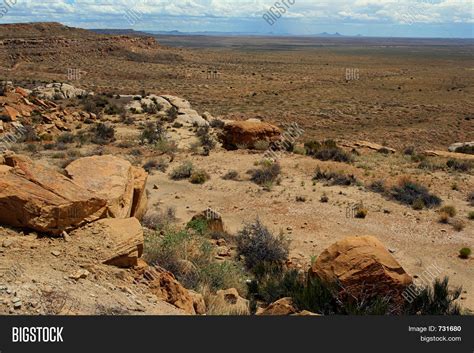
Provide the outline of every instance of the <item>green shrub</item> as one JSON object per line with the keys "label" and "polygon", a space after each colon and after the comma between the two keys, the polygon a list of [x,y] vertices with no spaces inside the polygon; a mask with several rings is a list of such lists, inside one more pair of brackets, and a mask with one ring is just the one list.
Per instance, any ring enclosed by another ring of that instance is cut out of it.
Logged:
{"label": "green shrub", "polygon": [[279,177],[281,173],[281,168],[279,163],[268,160],[263,160],[265,161],[260,162],[260,168],[254,169],[248,171],[251,177],[251,181],[259,185],[263,186],[267,186],[273,184]]}
{"label": "green shrub", "polygon": [[146,124],[141,133],[139,139],[142,144],[154,144],[158,142],[166,139],[166,130],[163,125],[162,121],[158,121],[154,123],[150,122],[146,123]]}
{"label": "green shrub", "polygon": [[462,292],[462,288],[457,288],[452,291],[449,288],[449,280],[446,276],[443,280],[436,279],[431,287],[429,286],[422,289],[419,295],[415,297],[412,303],[406,303],[404,310],[407,315],[461,315],[461,308],[455,301],[459,298]]}
{"label": "green shrub", "polygon": [[170,178],[174,180],[181,180],[190,178],[194,169],[194,168],[193,164],[189,161],[185,161],[179,166],[174,169],[170,175]]}
{"label": "green shrub", "polygon": [[322,143],[315,141],[306,142],[304,146],[305,146],[306,154],[320,160],[325,161],[333,161],[340,162],[349,163],[353,162],[353,157],[342,149],[332,140],[327,140]]}
{"label": "green shrub", "polygon": [[75,140],[75,138],[73,134],[68,132],[66,132],[59,135],[56,140],[58,143],[69,144],[73,143]]}
{"label": "green shrub", "polygon": [[437,196],[429,192],[427,188],[409,180],[402,180],[400,185],[392,187],[390,191],[390,194],[392,198],[403,204],[409,205],[416,209],[421,209],[425,207],[430,208],[435,207],[440,205],[442,200]]}
{"label": "green shrub", "polygon": [[173,106],[167,110],[167,121],[170,122],[170,123],[175,121],[178,116],[178,110]]}
{"label": "green shrub", "polygon": [[210,175],[205,171],[201,169],[197,169],[199,170],[193,170],[193,171],[190,177],[190,182],[194,184],[203,184],[210,179]]}
{"label": "green shrub", "polygon": [[474,220],[474,211],[470,211],[468,214],[468,219],[470,220]]}
{"label": "green shrub", "polygon": [[105,145],[114,141],[115,141],[115,131],[114,127],[108,124],[101,123],[97,123],[92,129],[92,136],[91,141],[96,144],[103,145]]}
{"label": "green shrub", "polygon": [[254,149],[260,151],[266,151],[270,147],[270,143],[267,141],[263,140],[259,140],[254,143]]}
{"label": "green shrub", "polygon": [[287,260],[289,253],[289,242],[283,235],[275,236],[263,225],[258,218],[255,222],[246,224],[236,237],[238,255],[243,256],[244,257],[247,268],[251,270],[264,263],[277,264],[281,264]]}
{"label": "green shrub", "polygon": [[470,256],[472,252],[470,248],[462,248],[459,252],[459,257],[463,259],[468,259]]}
{"label": "green shrub", "polygon": [[369,187],[370,190],[377,193],[383,194],[386,192],[386,188],[385,183],[383,180],[379,180],[372,182]]}

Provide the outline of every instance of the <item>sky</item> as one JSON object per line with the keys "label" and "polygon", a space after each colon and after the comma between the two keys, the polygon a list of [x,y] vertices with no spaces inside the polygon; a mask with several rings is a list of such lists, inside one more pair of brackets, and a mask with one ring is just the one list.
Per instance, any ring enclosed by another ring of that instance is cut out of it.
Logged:
{"label": "sky", "polygon": [[474,16],[474,0],[304,0],[116,0],[0,0],[0,23],[55,21],[70,26],[86,28],[131,28],[135,30],[197,32],[209,31],[222,32],[237,32],[259,34],[277,34],[310,35],[324,32],[351,35],[395,37],[418,37],[473,38]]}

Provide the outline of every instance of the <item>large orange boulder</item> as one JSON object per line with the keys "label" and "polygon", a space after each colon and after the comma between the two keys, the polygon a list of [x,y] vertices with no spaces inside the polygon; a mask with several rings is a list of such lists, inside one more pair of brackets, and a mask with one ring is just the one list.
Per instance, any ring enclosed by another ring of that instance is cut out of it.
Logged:
{"label": "large orange boulder", "polygon": [[24,156],[16,155],[5,156],[5,165],[0,167],[0,223],[16,227],[33,229],[37,231],[55,235],[60,234],[67,229],[78,227],[84,224],[104,217],[106,212],[106,201],[90,192],[54,170],[35,162]]}
{"label": "large orange boulder", "polygon": [[359,237],[348,237],[332,245],[324,251],[310,269],[309,274],[311,276],[317,277],[329,283],[338,283],[346,293],[356,297],[382,295],[380,296],[390,295],[395,298],[400,296],[404,289],[412,282],[412,279],[378,239],[372,236],[363,236]]}
{"label": "large orange boulder", "polygon": [[123,159],[109,155],[80,158],[74,161],[65,168],[68,175],[74,182],[83,187],[94,192],[100,197],[107,200],[108,216],[114,218],[124,218],[135,217],[141,219],[146,212],[147,202],[145,186],[147,178],[147,174],[143,171],[132,166],[131,163]]}
{"label": "large orange boulder", "polygon": [[232,149],[236,149],[241,146],[245,146],[247,148],[254,148],[256,142],[260,141],[275,142],[279,141],[281,138],[281,132],[278,127],[268,123],[257,121],[259,120],[249,120],[245,121],[234,121],[226,123],[223,128],[223,131],[220,136],[224,148],[232,150]]}

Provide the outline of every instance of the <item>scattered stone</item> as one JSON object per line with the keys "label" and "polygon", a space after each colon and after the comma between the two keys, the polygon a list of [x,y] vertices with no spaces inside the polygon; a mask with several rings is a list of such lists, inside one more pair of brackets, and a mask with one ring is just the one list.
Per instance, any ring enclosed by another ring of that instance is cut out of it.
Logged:
{"label": "scattered stone", "polygon": [[52,252],[51,250],[51,254],[57,257],[59,257],[61,254],[61,252],[57,250],[53,250]]}
{"label": "scattered stone", "polygon": [[86,270],[85,269],[81,269],[79,270],[73,274],[68,277],[77,281],[80,279],[84,279],[88,277],[90,273]]}
{"label": "scattered stone", "polygon": [[267,307],[263,309],[262,308],[258,309],[256,314],[260,316],[286,316],[298,313],[298,311],[293,304],[292,298],[286,297],[287,298],[282,298],[271,304]]}

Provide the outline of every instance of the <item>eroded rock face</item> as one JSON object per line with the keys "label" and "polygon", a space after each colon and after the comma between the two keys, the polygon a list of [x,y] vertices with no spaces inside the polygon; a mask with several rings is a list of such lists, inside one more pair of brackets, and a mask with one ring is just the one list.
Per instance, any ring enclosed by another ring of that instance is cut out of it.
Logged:
{"label": "eroded rock face", "polygon": [[106,213],[106,201],[56,171],[35,162],[24,156],[11,155],[5,157],[5,164],[0,169],[0,223],[16,227],[27,228],[41,232],[56,235],[61,234],[64,230],[77,227],[104,217]]}
{"label": "eroded rock face", "polygon": [[236,315],[249,314],[249,301],[241,297],[238,292],[234,287],[229,289],[217,291],[214,301],[214,306],[221,308],[221,314],[230,315]]}
{"label": "eroded rock face", "polygon": [[150,291],[160,299],[173,305],[181,309],[190,315],[196,315],[195,305],[201,309],[203,308],[199,306],[203,304],[198,303],[195,295],[181,285],[181,283],[177,281],[173,274],[160,268],[153,268],[148,270],[145,276],[151,280],[149,286]]}
{"label": "eroded rock face", "polygon": [[281,138],[281,132],[279,128],[271,124],[254,120],[248,120],[246,121],[234,121],[226,123],[220,136],[224,148],[232,150],[238,148],[238,146],[244,146],[247,148],[254,148],[256,141],[278,142]]}
{"label": "eroded rock face", "polygon": [[147,202],[145,186],[146,185],[147,175],[145,171],[134,167],[127,161],[117,157],[109,155],[103,156],[94,156],[77,159],[67,166],[65,169],[68,175],[74,182],[83,187],[94,192],[100,197],[107,200],[108,216],[115,218],[122,218],[135,217],[141,219],[146,212]]}
{"label": "eroded rock face", "polygon": [[308,275],[317,277],[330,283],[339,283],[344,290],[354,296],[358,297],[362,296],[391,295],[395,298],[399,297],[403,291],[413,280],[378,239],[372,236],[362,236],[360,237],[348,237],[332,245],[321,254],[310,270]]}

